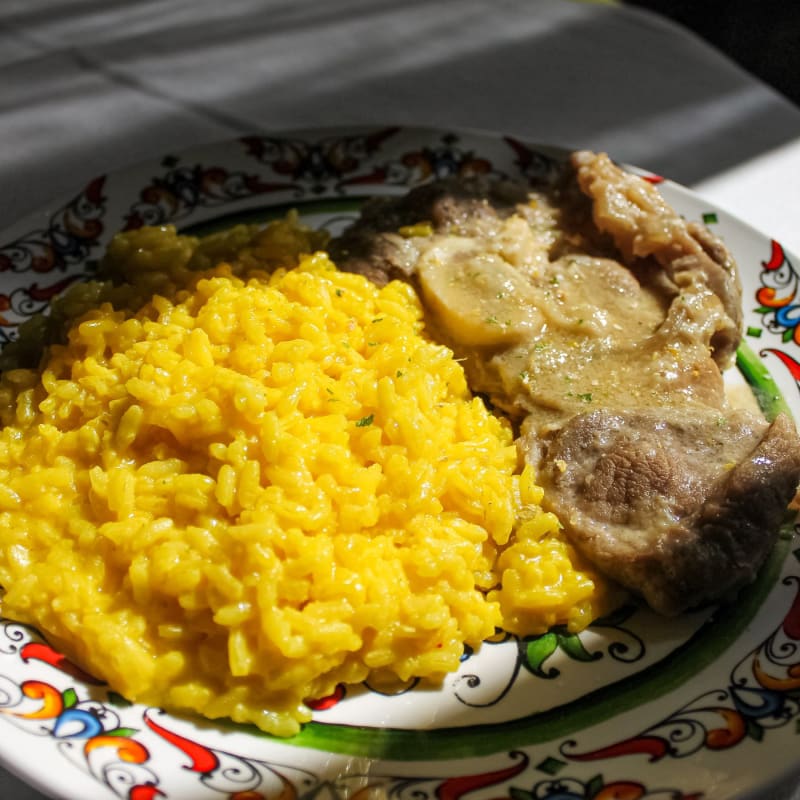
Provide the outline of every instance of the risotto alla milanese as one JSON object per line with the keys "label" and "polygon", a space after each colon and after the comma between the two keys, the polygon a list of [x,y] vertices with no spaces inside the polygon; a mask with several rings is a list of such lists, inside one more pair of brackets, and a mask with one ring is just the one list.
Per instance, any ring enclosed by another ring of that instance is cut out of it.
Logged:
{"label": "risotto alla milanese", "polygon": [[499,627],[520,634],[538,633],[557,623],[582,629],[601,607],[606,589],[561,537],[557,519],[539,508],[541,495],[528,468],[520,473],[510,425],[471,394],[452,352],[426,337],[420,305],[410,286],[395,281],[380,289],[361,276],[336,271],[319,237],[290,218],[263,227],[241,226],[201,239],[179,235],[170,227],[121,233],[110,246],[103,268],[113,280],[83,284],[68,293],[48,319],[31,325],[17,351],[58,330],[35,368],[6,367],[0,381],[0,578],[2,615],[37,626],[57,647],[131,700],[245,722],[282,737],[292,735],[311,715],[306,703],[368,678],[437,680],[457,667],[466,645],[476,648]]}

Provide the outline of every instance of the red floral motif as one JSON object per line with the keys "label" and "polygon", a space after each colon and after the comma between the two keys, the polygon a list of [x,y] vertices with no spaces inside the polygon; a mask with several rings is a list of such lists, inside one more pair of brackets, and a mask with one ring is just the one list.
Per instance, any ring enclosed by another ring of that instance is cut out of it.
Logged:
{"label": "red floral motif", "polygon": [[781,267],[785,260],[784,252],[782,247],[774,238],[771,242],[771,254],[769,260],[762,263],[762,267],[766,270],[773,271]]}
{"label": "red floral motif", "polygon": [[85,261],[92,249],[98,246],[103,227],[102,217],[105,212],[105,198],[102,192],[106,177],[98,177],[91,181],[78,195],[52,215],[47,228],[33,231],[22,236],[0,248],[0,272],[26,272],[45,273],[57,269],[64,270],[71,265],[78,265]]}
{"label": "red floral motif", "polygon": [[292,188],[285,182],[273,182],[265,181],[255,175],[230,171],[218,166],[205,167],[196,165],[169,169],[165,175],[154,178],[150,184],[140,191],[140,201],[134,205],[126,217],[125,230],[136,229],[146,225],[159,225],[173,222],[185,217],[199,207],[214,207],[253,196]]}
{"label": "red floral motif", "polygon": [[334,692],[326,697],[315,700],[308,703],[309,708],[315,711],[323,711],[331,708],[337,705],[343,700],[346,695],[346,690],[344,686],[340,684],[335,687]]}
{"label": "red floral motif", "polygon": [[246,137],[241,140],[248,154],[271,169],[276,175],[288,178],[289,182],[283,186],[301,193],[308,192],[319,194],[327,188],[338,190],[347,185],[379,184],[387,181],[390,172],[385,165],[371,164],[364,170],[359,171],[365,161],[379,151],[384,142],[396,134],[399,128],[390,127],[353,135],[334,135],[311,141],[283,137],[255,136]]}
{"label": "red floral motif", "polygon": [[131,788],[129,793],[128,800],[153,800],[156,796],[167,797],[165,793],[155,786],[149,785],[138,785]]}
{"label": "red floral motif", "polygon": [[783,343],[793,342],[800,345],[800,305],[797,300],[800,293],[800,279],[783,247],[775,240],[770,241],[770,255],[768,260],[762,262],[761,285],[756,292],[756,299],[760,305],[755,311],[763,315],[765,328],[772,332],[781,334]]}
{"label": "red floral motif", "polygon": [[189,757],[190,764],[187,768],[199,773],[212,773],[219,765],[219,760],[212,750],[194,741],[173,732],[155,722],[150,714],[144,714],[145,725]]}
{"label": "red floral motif", "polygon": [[516,777],[526,769],[529,763],[529,757],[523,752],[510,752],[509,756],[517,759],[517,763],[503,769],[482,773],[478,773],[465,776],[443,779],[436,791],[436,797],[440,800],[458,800],[466,794],[487,787],[501,784],[512,778]]}
{"label": "red floral motif", "polygon": [[274,173],[291,179],[293,188],[299,196],[307,194],[315,195],[330,191],[342,194],[366,185],[381,185],[409,187],[436,177],[460,175],[490,174],[493,170],[491,161],[461,146],[460,137],[454,134],[443,134],[438,141],[422,148],[401,153],[393,159],[380,162],[378,156],[385,142],[397,134],[399,128],[385,128],[354,135],[324,137],[313,141],[275,137],[248,137],[242,140],[249,154],[270,168]]}
{"label": "red floral motif", "polygon": [[574,761],[596,761],[632,755],[645,755],[652,763],[667,757],[683,758],[702,750],[724,750],[736,747],[749,736],[760,740],[768,729],[785,725],[794,719],[800,719],[800,706],[794,696],[800,688],[800,590],[800,579],[793,577],[785,580],[785,584],[795,583],[795,597],[779,627],[751,653],[735,665],[731,673],[729,686],[725,689],[705,693],[637,735],[602,747],[582,752],[577,750],[575,741],[565,741],[560,748],[563,756]]}
{"label": "red floral motif", "polygon": [[792,640],[800,641],[800,591],[796,592],[792,604],[782,623],[782,629],[785,636]]}
{"label": "red floral motif", "polygon": [[774,355],[780,360],[790,373],[794,380],[800,384],[800,362],[785,352],[774,348],[766,348],[759,352],[762,356],[768,353]]}
{"label": "red floral motif", "polygon": [[151,710],[144,713],[144,721],[148,728],[176,748],[188,758],[189,763],[185,768],[198,774],[207,790],[215,791],[231,800],[261,800],[265,798],[277,798],[281,800],[295,800],[311,786],[318,786],[319,780],[313,773],[288,766],[269,763],[208,747],[195,740],[179,734],[156,722]]}
{"label": "red floral motif", "polygon": [[38,660],[48,664],[62,672],[66,673],[83,682],[100,686],[103,682],[88,674],[60,653],[45,643],[41,642],[29,642],[20,649],[20,656],[23,661]]}
{"label": "red floral motif", "polygon": [[[0,315],[0,326],[8,328],[17,326],[21,318],[25,318],[42,311],[47,307],[52,299],[70,285],[80,279],[78,275],[73,275],[48,286],[40,286],[37,282],[29,286],[15,288],[10,294],[0,294],[0,311],[10,311],[17,319],[4,315]],[[0,344],[4,343],[6,339],[0,339]]]}

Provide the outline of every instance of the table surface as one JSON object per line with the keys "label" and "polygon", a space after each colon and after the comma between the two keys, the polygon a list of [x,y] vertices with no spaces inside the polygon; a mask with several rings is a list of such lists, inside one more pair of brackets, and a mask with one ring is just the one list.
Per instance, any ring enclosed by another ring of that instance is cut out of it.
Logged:
{"label": "table surface", "polygon": [[[616,159],[639,165],[683,183],[782,243],[789,250],[800,254],[800,110],[690,33],[645,11],[560,0],[406,0],[330,0],[324,3],[292,0],[3,0],[0,17],[0,229],[73,189],[90,177],[189,146],[245,134],[301,127],[380,123],[497,130],[526,140],[607,151]],[[43,796],[0,768],[0,800],[37,800]],[[800,789],[786,785],[772,796],[800,800]]]}

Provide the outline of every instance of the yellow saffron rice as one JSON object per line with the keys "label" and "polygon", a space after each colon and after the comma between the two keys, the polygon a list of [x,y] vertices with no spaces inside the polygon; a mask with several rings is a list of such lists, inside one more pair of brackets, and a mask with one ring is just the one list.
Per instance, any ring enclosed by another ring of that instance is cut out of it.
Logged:
{"label": "yellow saffron rice", "polygon": [[104,267],[118,281],[81,285],[34,332],[66,334],[65,343],[51,345],[38,367],[6,369],[0,380],[0,610],[4,616],[35,625],[67,654],[131,700],[250,723],[279,736],[291,735],[311,716],[306,702],[330,694],[338,684],[374,679],[439,678],[457,668],[466,644],[476,648],[500,626],[519,634],[540,633],[555,624],[584,628],[602,606],[605,589],[561,537],[557,520],[540,509],[541,493],[528,469],[519,474],[511,428],[471,395],[451,351],[425,338],[420,305],[411,288],[397,281],[379,289],[360,276],[339,272],[319,248],[321,240],[289,219],[263,228],[241,226],[201,241],[166,228],[128,232],[113,241]]}

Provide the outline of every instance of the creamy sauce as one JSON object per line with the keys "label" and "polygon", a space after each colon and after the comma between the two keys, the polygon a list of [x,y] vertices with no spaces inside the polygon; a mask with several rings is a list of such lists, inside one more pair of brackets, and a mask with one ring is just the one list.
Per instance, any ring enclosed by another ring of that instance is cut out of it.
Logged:
{"label": "creamy sauce", "polygon": [[[596,407],[653,407],[690,403],[719,406],[725,402],[721,375],[710,357],[710,342],[723,310],[717,297],[702,284],[673,287],[671,297],[652,275],[638,275],[613,259],[571,251],[557,240],[555,216],[545,214],[539,204],[537,226],[517,214],[501,221],[492,233],[476,236],[436,233],[415,242],[420,253],[416,273],[432,325],[464,361],[473,386],[487,393],[496,404],[516,417],[529,416],[527,424],[542,433],[569,417]],[[556,245],[567,253],[551,260]]]}

